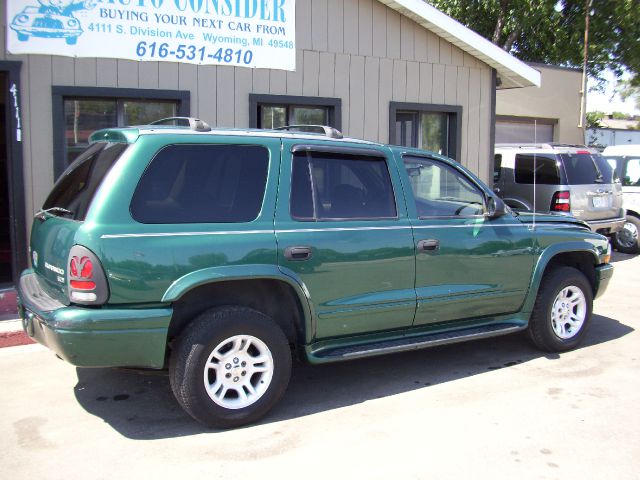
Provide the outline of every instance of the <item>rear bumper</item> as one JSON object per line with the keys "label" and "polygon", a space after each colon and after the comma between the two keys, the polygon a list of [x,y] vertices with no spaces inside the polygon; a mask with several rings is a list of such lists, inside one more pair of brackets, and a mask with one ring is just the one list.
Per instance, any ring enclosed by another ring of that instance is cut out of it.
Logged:
{"label": "rear bumper", "polygon": [[626,220],[623,216],[622,218],[617,218],[595,221],[589,221],[587,222],[591,230],[606,235],[611,235],[621,230],[624,226]]}
{"label": "rear bumper", "polygon": [[594,299],[602,296],[606,290],[611,278],[612,278],[614,269],[613,265],[609,264],[602,264],[595,267],[596,279],[596,285]]}
{"label": "rear bumper", "polygon": [[172,308],[90,308],[74,306],[64,306],[54,301],[50,307],[43,307],[43,296],[46,300],[46,293],[41,290],[34,294],[35,273],[26,270],[21,279],[18,291],[19,299],[19,312],[25,332],[32,338],[52,350],[64,360],[74,365],[84,367],[130,367],[163,368],[165,361],[167,333],[172,313]]}

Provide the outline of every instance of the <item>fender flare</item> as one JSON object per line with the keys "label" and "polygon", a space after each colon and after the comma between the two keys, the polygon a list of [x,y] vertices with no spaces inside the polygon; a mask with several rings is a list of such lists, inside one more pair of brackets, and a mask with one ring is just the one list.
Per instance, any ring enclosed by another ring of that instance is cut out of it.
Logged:
{"label": "fender flare", "polygon": [[161,301],[165,303],[173,303],[190,291],[204,285],[231,281],[252,280],[274,280],[283,282],[293,288],[303,309],[305,331],[304,335],[308,342],[315,333],[315,314],[308,289],[302,280],[293,272],[288,269],[280,269],[277,265],[263,264],[250,264],[248,265],[231,265],[205,268],[191,272],[175,280],[166,290]]}
{"label": "fender flare", "polygon": [[540,287],[543,276],[547,267],[553,258],[562,253],[588,253],[592,255],[594,261],[594,265],[600,264],[599,257],[599,252],[595,246],[584,242],[577,241],[554,244],[545,249],[538,258],[531,280],[528,293],[522,308],[523,312],[530,314],[533,310],[538,291]]}

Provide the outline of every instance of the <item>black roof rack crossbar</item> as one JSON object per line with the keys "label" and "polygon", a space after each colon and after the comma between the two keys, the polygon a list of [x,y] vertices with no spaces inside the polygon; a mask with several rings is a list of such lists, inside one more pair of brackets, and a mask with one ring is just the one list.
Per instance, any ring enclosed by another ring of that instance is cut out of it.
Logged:
{"label": "black roof rack crossbar", "polygon": [[295,131],[313,133],[321,133],[328,137],[338,139],[342,139],[343,135],[340,131],[332,127],[323,125],[288,125],[281,127],[276,128],[273,130]]}
{"label": "black roof rack crossbar", "polygon": [[199,132],[206,132],[211,131],[211,127],[205,122],[199,119],[191,117],[168,117],[153,122],[148,125],[165,125],[184,126],[188,126],[192,130]]}

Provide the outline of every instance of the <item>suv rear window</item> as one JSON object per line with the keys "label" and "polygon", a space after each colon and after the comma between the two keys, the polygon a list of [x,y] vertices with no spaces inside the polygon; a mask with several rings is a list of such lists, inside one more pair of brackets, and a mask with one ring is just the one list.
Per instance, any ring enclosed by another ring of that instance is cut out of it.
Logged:
{"label": "suv rear window", "polygon": [[136,221],[149,224],[170,223],[229,223],[248,222],[256,219],[260,211],[265,190],[270,153],[264,147],[252,145],[170,145],[159,151],[143,175],[134,194],[131,205],[131,214]]}
{"label": "suv rear window", "polygon": [[604,183],[608,184],[613,183],[613,169],[601,155],[584,153],[578,153],[572,154],[567,153],[559,155],[563,162],[568,184],[573,185],[579,185],[599,183]]}
{"label": "suv rear window", "polygon": [[515,179],[516,183],[525,184],[533,184],[535,179],[535,183],[540,184],[545,184],[556,185],[561,183],[559,174],[557,161],[555,156],[546,156],[542,154],[517,154],[515,160]]}
{"label": "suv rear window", "polygon": [[84,221],[91,202],[97,190],[108,172],[128,146],[129,144],[97,143],[88,147],[69,167],[62,175],[53,188],[43,206],[44,210],[56,207],[64,208],[72,212],[69,218],[80,221]]}

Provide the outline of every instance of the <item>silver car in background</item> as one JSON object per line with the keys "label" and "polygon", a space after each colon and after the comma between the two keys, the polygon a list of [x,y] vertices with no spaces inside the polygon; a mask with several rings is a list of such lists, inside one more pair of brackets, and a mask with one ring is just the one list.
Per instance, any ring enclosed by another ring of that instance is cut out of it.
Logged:
{"label": "silver car in background", "polygon": [[625,223],[622,188],[615,171],[597,150],[582,146],[558,144],[497,144],[495,151],[494,176],[494,190],[513,210],[523,210],[547,213],[554,212],[571,215],[588,223],[591,229],[608,236],[613,236],[622,229]]}
{"label": "silver car in background", "polygon": [[623,229],[615,235],[613,244],[620,252],[635,254],[640,253],[640,247],[638,237],[640,230],[640,145],[619,145],[606,147],[602,155],[614,169],[621,180],[626,214],[626,222]]}

